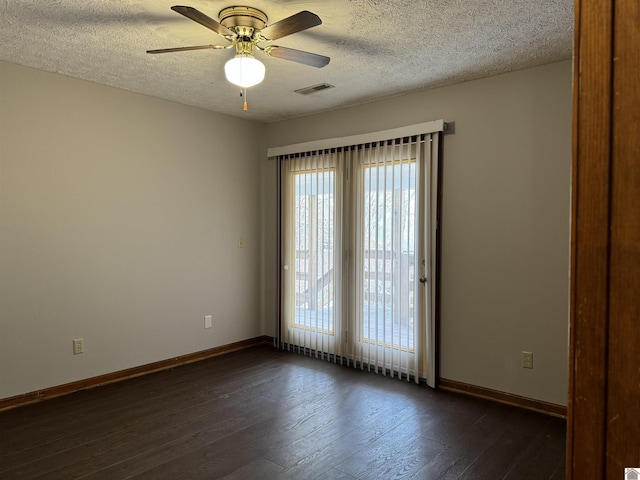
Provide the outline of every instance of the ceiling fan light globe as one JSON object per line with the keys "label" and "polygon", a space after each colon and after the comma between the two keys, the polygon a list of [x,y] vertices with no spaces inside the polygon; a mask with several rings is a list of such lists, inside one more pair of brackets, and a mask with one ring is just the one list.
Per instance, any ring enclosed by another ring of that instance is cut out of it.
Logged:
{"label": "ceiling fan light globe", "polygon": [[256,85],[263,81],[265,74],[265,68],[264,64],[251,55],[245,54],[239,54],[225,63],[225,74],[228,81],[242,88],[248,88]]}

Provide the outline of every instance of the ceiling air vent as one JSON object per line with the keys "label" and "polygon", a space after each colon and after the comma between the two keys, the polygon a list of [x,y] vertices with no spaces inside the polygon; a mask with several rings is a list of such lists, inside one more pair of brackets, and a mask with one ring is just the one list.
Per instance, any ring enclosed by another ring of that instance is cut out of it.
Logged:
{"label": "ceiling air vent", "polygon": [[298,93],[303,95],[307,95],[315,93],[324,90],[332,88],[334,88],[334,86],[327,83],[322,83],[320,84],[296,90],[295,89],[295,93]]}

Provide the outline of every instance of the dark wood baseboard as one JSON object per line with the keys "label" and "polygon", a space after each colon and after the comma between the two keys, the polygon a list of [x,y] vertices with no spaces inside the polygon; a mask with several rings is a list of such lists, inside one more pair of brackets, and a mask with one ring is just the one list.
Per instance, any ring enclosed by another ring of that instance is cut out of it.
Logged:
{"label": "dark wood baseboard", "polygon": [[567,418],[567,407],[556,404],[533,399],[487,388],[447,379],[441,378],[439,381],[439,387],[445,390],[453,391],[493,400],[498,402],[516,406],[562,418]]}
{"label": "dark wood baseboard", "polygon": [[168,369],[187,364],[265,343],[273,344],[273,338],[268,336],[262,336],[241,341],[156,362],[81,380],[32,392],[8,398],[0,399],[0,411],[6,410],[28,404],[69,394],[78,391],[92,388]]}

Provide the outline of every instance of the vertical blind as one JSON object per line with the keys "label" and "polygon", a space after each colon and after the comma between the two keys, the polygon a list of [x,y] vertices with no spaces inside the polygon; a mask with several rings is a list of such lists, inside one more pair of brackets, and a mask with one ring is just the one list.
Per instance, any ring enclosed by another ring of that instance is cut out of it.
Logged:
{"label": "vertical blind", "polygon": [[281,318],[287,320],[280,329],[284,345],[317,355],[331,355],[337,360],[342,353],[341,344],[335,340],[342,335],[335,322],[342,319],[342,279],[340,266],[342,262],[342,218],[343,208],[341,155],[335,152],[322,152],[313,154],[295,155],[282,159],[282,179],[281,252],[285,262],[282,266],[282,288],[281,301],[282,311]]}
{"label": "vertical blind", "polygon": [[409,138],[402,141],[391,141],[358,149],[355,161],[356,169],[355,222],[355,242],[354,246],[355,258],[354,310],[350,318],[356,319],[351,329],[356,335],[353,344],[353,358],[359,363],[384,374],[391,373],[416,376],[415,356],[417,335],[417,290],[416,273],[419,261],[416,256],[421,253],[416,226],[416,212],[418,205],[417,175],[420,163],[420,149],[416,148],[416,140]]}
{"label": "vertical blind", "polygon": [[[276,341],[284,348],[396,377],[418,382],[421,378],[433,387],[435,380],[435,339],[436,261],[435,254],[439,134],[443,127],[442,121],[411,127],[423,131],[406,135],[397,130],[364,136],[327,141],[328,148],[309,149],[319,145],[293,146],[290,152],[269,151],[278,162],[280,182],[280,307]],[[363,142],[339,146],[330,145],[356,139]]]}

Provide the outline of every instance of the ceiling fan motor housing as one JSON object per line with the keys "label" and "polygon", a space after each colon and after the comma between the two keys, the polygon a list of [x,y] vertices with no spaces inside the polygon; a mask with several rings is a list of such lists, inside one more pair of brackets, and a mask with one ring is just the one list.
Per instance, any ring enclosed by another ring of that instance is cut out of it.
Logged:
{"label": "ceiling fan motor housing", "polygon": [[263,12],[257,9],[250,7],[242,7],[234,6],[223,9],[219,13],[219,20],[222,25],[231,30],[236,32],[240,36],[251,36],[254,30],[261,30],[266,26],[268,19],[267,15]]}

